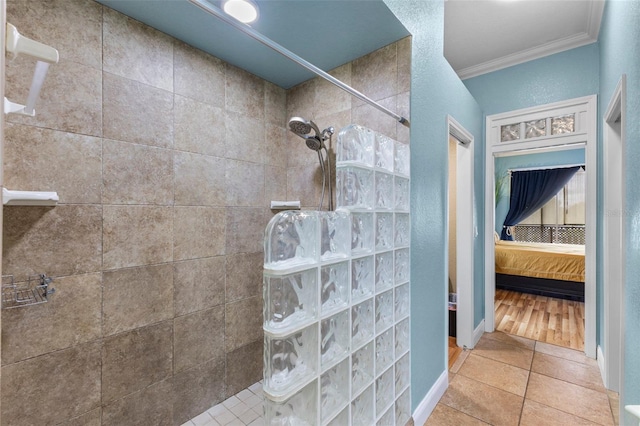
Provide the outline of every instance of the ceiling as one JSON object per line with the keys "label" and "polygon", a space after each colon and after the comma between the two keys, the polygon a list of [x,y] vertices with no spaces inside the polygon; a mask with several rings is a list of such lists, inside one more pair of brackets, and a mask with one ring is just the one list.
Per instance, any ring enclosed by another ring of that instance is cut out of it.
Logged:
{"label": "ceiling", "polygon": [[497,70],[566,50],[592,43],[597,41],[605,1],[567,0],[446,0],[445,5],[445,37],[444,50],[445,56],[460,78],[465,79]]}

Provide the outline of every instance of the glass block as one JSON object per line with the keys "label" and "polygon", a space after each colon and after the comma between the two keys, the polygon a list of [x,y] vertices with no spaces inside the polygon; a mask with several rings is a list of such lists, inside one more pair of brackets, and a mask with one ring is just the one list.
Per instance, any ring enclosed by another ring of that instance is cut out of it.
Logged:
{"label": "glass block", "polygon": [[374,334],[374,302],[372,298],[366,301],[352,307],[352,323],[351,327],[352,341],[352,348],[356,348],[363,344],[372,338]]}
{"label": "glass block", "polygon": [[409,211],[410,199],[410,180],[395,176],[395,181],[394,189],[395,201],[395,209],[401,211]]}
{"label": "glass block", "polygon": [[556,135],[570,133],[575,133],[575,114],[571,114],[557,117],[553,117],[551,120],[552,135]]}
{"label": "glass block", "polygon": [[376,348],[375,350],[376,370],[376,374],[379,374],[393,364],[394,359],[393,340],[393,327],[377,337],[375,341]]}
{"label": "glass block", "polygon": [[265,332],[264,343],[264,390],[274,396],[282,396],[304,382],[311,379],[317,373],[318,347],[318,339],[317,324],[314,324],[300,331],[285,337],[274,337]]}
{"label": "glass block", "polygon": [[[395,412],[393,408],[394,407],[390,407],[387,411],[378,421],[375,426],[392,426],[394,425],[395,417]],[[400,425],[403,426],[405,425]]]}
{"label": "glass block", "polygon": [[354,163],[372,167],[374,160],[374,145],[375,133],[370,129],[357,125],[352,124],[346,127],[339,132],[337,142],[337,152],[336,154],[338,163]]}
{"label": "glass block", "polygon": [[408,247],[410,242],[410,215],[403,213],[395,213],[395,229],[394,244],[396,248],[403,247]]}
{"label": "glass block", "polygon": [[276,270],[281,270],[302,265],[313,263],[317,261],[318,231],[318,217],[316,211],[285,211],[277,214],[272,218],[266,228],[265,248],[265,268]]}
{"label": "glass block", "polygon": [[392,174],[380,172],[375,172],[375,209],[385,209],[389,210],[394,208],[394,198],[393,196],[394,178]]}
{"label": "glass block", "polygon": [[333,417],[349,398],[349,359],[347,359],[323,373],[321,377],[321,417],[323,422]]}
{"label": "glass block", "polygon": [[336,181],[336,198],[338,207],[353,209],[373,209],[373,198],[374,190],[373,171],[365,169],[353,167],[338,167]]}
{"label": "glass block", "polygon": [[525,139],[532,138],[540,137],[546,135],[546,119],[539,119],[541,120],[536,120],[525,122]]}
{"label": "glass block", "polygon": [[351,375],[352,379],[352,393],[357,394],[358,393],[373,380],[374,374],[374,345],[372,341],[357,351],[352,356],[352,371]]}
{"label": "glass block", "polygon": [[410,389],[408,389],[404,392],[396,399],[395,406],[396,421],[396,425],[404,425],[408,422],[411,417],[411,410]]}
{"label": "glass block", "polygon": [[351,279],[352,302],[357,302],[373,295],[375,286],[374,263],[374,256],[368,256],[362,258],[352,259],[352,281]]}
{"label": "glass block", "polygon": [[396,285],[405,283],[409,281],[410,271],[410,254],[409,249],[399,249],[394,252],[395,257],[394,262],[394,281]]}
{"label": "glass block", "polygon": [[518,140],[520,139],[520,123],[505,125],[501,126],[501,136],[500,141],[503,142]]}
{"label": "glass block", "polygon": [[376,250],[385,250],[393,248],[393,224],[393,213],[376,213],[375,217],[376,225],[375,244]]}
{"label": "glass block", "polygon": [[343,409],[339,414],[328,423],[327,422],[327,426],[341,426],[348,425],[349,423],[349,409],[347,405],[347,408]]}
{"label": "glass block", "polygon": [[320,256],[323,261],[339,258],[345,258],[349,256],[351,252],[350,241],[350,214],[346,211],[323,212],[319,212],[321,236],[321,242]]}
{"label": "glass block", "polygon": [[284,275],[272,275],[268,273],[264,274],[263,282],[264,301],[263,305],[264,325],[267,330],[272,332],[285,333],[289,330],[298,329],[317,318],[317,296],[318,292],[317,275],[317,267],[306,270]]}
{"label": "glass block", "polygon": [[400,356],[408,350],[409,350],[410,340],[409,317],[399,323],[395,327],[395,353],[396,357]]}
{"label": "glass block", "polygon": [[394,301],[395,307],[395,317],[396,321],[397,321],[409,315],[410,309],[410,288],[408,283],[403,285],[402,285],[395,288],[395,297]]}
{"label": "glass block", "polygon": [[406,388],[410,383],[410,357],[408,353],[398,360],[395,365],[395,384],[396,394],[398,394]]}
{"label": "glass block", "polygon": [[393,172],[394,168],[394,151],[395,145],[394,141],[390,138],[382,134],[375,132],[375,167],[379,168]]}
{"label": "glass block", "polygon": [[376,333],[379,333],[392,325],[394,321],[393,318],[394,311],[393,300],[393,289],[375,296],[375,327]]}
{"label": "glass block", "polygon": [[410,149],[409,145],[399,142],[395,142],[395,173],[410,177]]}
{"label": "glass block", "polygon": [[393,257],[393,252],[388,252],[384,253],[378,254],[375,257],[376,264],[375,273],[375,287],[377,293],[393,286],[394,280]]}
{"label": "glass block", "polygon": [[352,426],[370,426],[374,421],[374,390],[372,385],[366,389],[363,393],[358,396],[352,401],[351,414]]}
{"label": "glass block", "polygon": [[352,226],[351,229],[351,246],[352,254],[355,255],[362,253],[369,253],[373,251],[374,245],[374,223],[373,225],[374,215],[371,213],[351,213]]}
{"label": "glass block", "polygon": [[349,303],[350,282],[349,261],[326,265],[321,268],[321,309],[323,314],[338,309],[347,307]]}
{"label": "glass block", "polygon": [[376,389],[376,416],[380,416],[391,405],[394,400],[394,379],[393,368],[390,368],[377,378],[375,383]]}
{"label": "glass block", "polygon": [[317,391],[317,380],[314,380],[298,392],[285,401],[277,402],[272,400],[267,397],[264,400],[264,424],[272,426],[283,425],[313,425],[317,423],[318,396]]}
{"label": "glass block", "polygon": [[321,342],[320,346],[321,358],[321,364],[323,368],[345,357],[349,353],[350,341],[349,311],[346,310],[342,312],[321,321]]}

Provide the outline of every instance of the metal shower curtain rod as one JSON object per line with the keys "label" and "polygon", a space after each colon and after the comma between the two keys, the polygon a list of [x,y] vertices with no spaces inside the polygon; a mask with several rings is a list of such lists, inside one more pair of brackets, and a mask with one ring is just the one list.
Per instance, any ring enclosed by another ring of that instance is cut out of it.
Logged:
{"label": "metal shower curtain rod", "polygon": [[407,127],[411,126],[409,120],[399,115],[383,106],[317,67],[289,50],[258,32],[249,26],[240,22],[224,13],[222,10],[204,0],[188,0],[193,4],[197,6],[206,12],[216,17],[259,42],[284,56],[320,77],[321,77],[345,91],[392,117],[399,122]]}

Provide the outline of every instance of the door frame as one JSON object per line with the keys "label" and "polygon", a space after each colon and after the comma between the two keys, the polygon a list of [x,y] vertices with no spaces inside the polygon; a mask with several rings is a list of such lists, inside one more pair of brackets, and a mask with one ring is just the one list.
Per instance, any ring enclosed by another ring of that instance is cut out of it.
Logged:
{"label": "door frame", "polygon": [[626,216],[625,203],[625,155],[626,87],[626,75],[622,74],[603,117],[603,185],[604,189],[603,200],[604,205],[603,226],[603,258],[604,274],[603,289],[604,323],[603,344],[604,352],[598,346],[598,361],[605,387],[617,392],[621,392],[624,378],[624,320],[625,246],[625,220]]}
{"label": "door frame", "polygon": [[[597,191],[597,96],[593,95],[574,99],[492,115],[486,117],[486,149],[485,164],[486,168],[485,193],[485,332],[493,332],[495,327],[495,245],[493,236],[495,231],[494,158],[496,154],[520,151],[524,153],[542,149],[570,149],[581,144],[585,144],[585,163],[587,171],[586,188],[585,267],[585,320],[584,353],[591,358],[596,358],[596,231],[597,205],[596,201]],[[575,113],[576,131],[572,133],[506,142],[500,142],[500,126],[512,123],[522,123],[528,120],[560,116],[569,113]]]}
{"label": "door frame", "polygon": [[[457,140],[456,151],[457,164],[456,169],[456,271],[457,279],[456,344],[461,347],[473,348],[477,342],[474,338],[474,248],[475,226],[472,213],[474,209],[474,136],[452,117],[448,114],[446,118],[448,129],[447,145],[450,136]],[[447,201],[447,210],[450,205]]]}

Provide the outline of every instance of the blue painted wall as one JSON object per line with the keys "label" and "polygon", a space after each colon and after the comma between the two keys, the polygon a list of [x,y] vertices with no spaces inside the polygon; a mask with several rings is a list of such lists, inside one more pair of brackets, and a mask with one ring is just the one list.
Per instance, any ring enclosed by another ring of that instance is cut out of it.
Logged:
{"label": "blue painted wall", "polygon": [[[482,112],[471,95],[443,57],[444,6],[443,1],[400,0],[384,0],[391,10],[412,34],[411,133],[411,150],[412,260],[411,264],[412,334],[412,406],[414,410],[447,367],[446,330],[447,268],[446,255],[448,176],[448,132],[446,117],[448,113],[475,136],[476,201],[483,199],[483,175]],[[474,292],[484,292],[483,278],[483,234],[476,238],[475,278],[477,287]],[[478,224],[484,223],[483,209],[478,205]]]}
{"label": "blue painted wall", "polygon": [[[555,152],[539,153],[504,157],[500,157],[495,160],[495,167],[496,183],[500,178],[508,179],[508,170],[512,169],[549,166],[566,165],[585,164],[585,149],[578,149]],[[504,187],[504,188],[495,209],[495,230],[500,234],[504,220],[509,209],[510,197],[510,189],[508,183]]]}
{"label": "blue painted wall", "polygon": [[[637,187],[640,177],[640,101],[640,1],[607,1],[599,39],[601,50],[600,73],[600,116],[605,112],[619,79],[624,72],[627,76],[627,119],[625,124],[626,140],[625,158],[626,162],[626,241],[626,270],[624,320],[625,343],[624,364],[624,387],[620,402],[622,406],[629,404],[640,404],[640,314],[640,282],[637,277],[640,276],[640,192]],[[627,415],[619,424],[635,424],[631,416]]]}

